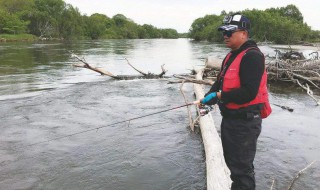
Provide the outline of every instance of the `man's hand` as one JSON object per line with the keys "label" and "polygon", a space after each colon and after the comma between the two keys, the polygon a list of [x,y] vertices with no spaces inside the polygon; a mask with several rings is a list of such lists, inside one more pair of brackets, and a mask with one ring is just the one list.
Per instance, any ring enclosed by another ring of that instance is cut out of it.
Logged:
{"label": "man's hand", "polygon": [[193,102],[194,105],[198,105],[198,107],[201,103],[201,100],[203,99],[200,99]]}

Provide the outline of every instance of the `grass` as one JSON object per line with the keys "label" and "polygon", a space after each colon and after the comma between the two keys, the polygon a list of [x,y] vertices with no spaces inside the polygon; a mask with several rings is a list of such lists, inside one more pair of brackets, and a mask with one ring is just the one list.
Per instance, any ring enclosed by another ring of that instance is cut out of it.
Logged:
{"label": "grass", "polygon": [[37,37],[33,35],[29,34],[14,34],[16,35],[12,34],[0,34],[0,42],[21,41],[33,41],[37,39]]}

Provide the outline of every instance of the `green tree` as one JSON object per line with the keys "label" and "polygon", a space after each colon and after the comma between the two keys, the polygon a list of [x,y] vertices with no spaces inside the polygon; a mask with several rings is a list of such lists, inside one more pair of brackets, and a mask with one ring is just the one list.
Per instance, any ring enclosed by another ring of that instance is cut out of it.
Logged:
{"label": "green tree", "polygon": [[105,15],[96,13],[85,19],[86,31],[86,35],[90,37],[92,39],[98,39],[102,37],[105,33],[106,31],[106,27],[108,23],[109,18]]}
{"label": "green tree", "polygon": [[[251,10],[245,10],[240,13],[248,17],[251,21],[251,32],[252,38],[258,41],[272,41],[276,43],[288,44],[297,43],[301,41],[311,40],[315,40],[319,39],[307,24],[303,22],[303,17],[301,13],[297,7],[293,5],[287,5],[289,6],[278,8],[271,8],[264,11],[255,9]],[[220,16],[214,15],[207,15],[204,17],[196,19],[192,24],[190,29],[189,36],[195,40],[204,40],[220,42],[223,39],[217,29],[221,24],[222,19],[226,12],[222,11]],[[229,12],[228,14],[233,14],[233,12]]]}
{"label": "green tree", "polygon": [[174,39],[179,37],[179,35],[177,31],[173,29],[161,29],[160,32],[161,30],[161,34],[162,38],[169,38]]}
{"label": "green tree", "polygon": [[25,12],[28,11],[29,13],[32,9],[34,4],[34,0],[0,0],[0,8],[2,8],[11,14],[17,14],[19,16]]}
{"label": "green tree", "polygon": [[281,16],[286,17],[292,19],[301,23],[303,23],[303,18],[302,14],[298,8],[295,5],[291,4],[285,7],[275,8],[266,9],[266,12],[272,13],[273,15],[275,14],[279,14]]}
{"label": "green tree", "polygon": [[143,28],[146,32],[146,37],[149,38],[159,38],[161,37],[161,33],[160,32],[157,28],[153,26],[148,24],[144,24],[145,25],[142,25]]}
{"label": "green tree", "polygon": [[276,43],[289,44],[296,43],[300,41],[307,40],[311,30],[306,24],[304,24],[297,20],[290,17],[281,15],[279,11],[274,11],[269,9],[265,11],[253,9],[254,10],[246,10],[241,13],[245,15],[250,19],[252,24],[253,38],[258,41],[272,41]]}
{"label": "green tree", "polygon": [[59,22],[63,19],[62,15],[66,6],[66,5],[63,0],[34,0],[35,4],[35,9],[32,14],[29,18],[31,22],[29,26],[29,29],[32,34],[42,37],[59,37]]}
{"label": "green tree", "polygon": [[123,27],[128,21],[128,19],[122,14],[116,14],[118,15],[114,15],[112,18],[112,19],[117,27]]}
{"label": "green tree", "polygon": [[62,38],[67,39],[77,39],[84,36],[85,32],[84,34],[85,26],[84,21],[82,16],[78,9],[73,7],[72,5],[67,5],[62,14],[63,19],[59,22],[59,34]]}
{"label": "green tree", "polygon": [[146,39],[150,38],[149,34],[148,34],[146,29],[142,26],[139,26],[138,31],[138,38],[141,39]]}
{"label": "green tree", "polygon": [[199,18],[194,21],[191,26],[191,28],[189,32],[189,36],[197,41],[203,40],[207,40],[211,41],[215,40],[220,41],[222,40],[221,34],[217,31],[218,26],[221,25],[223,17],[221,14],[221,16],[213,15],[206,15],[205,17]]}
{"label": "green tree", "polygon": [[14,34],[23,33],[25,32],[28,24],[28,22],[24,21],[19,19],[17,15],[11,14],[5,10],[1,9],[0,10],[0,33]]}
{"label": "green tree", "polygon": [[134,39],[139,38],[139,26],[130,19],[121,14],[118,14],[112,17],[113,22],[114,21],[116,28],[116,32],[118,33],[120,38],[130,39]]}

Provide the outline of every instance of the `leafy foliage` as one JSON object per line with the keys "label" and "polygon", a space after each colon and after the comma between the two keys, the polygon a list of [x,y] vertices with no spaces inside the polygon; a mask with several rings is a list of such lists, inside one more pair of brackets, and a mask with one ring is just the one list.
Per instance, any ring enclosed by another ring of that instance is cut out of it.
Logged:
{"label": "leafy foliage", "polygon": [[[275,43],[284,44],[289,44],[298,43],[302,41],[315,41],[319,40],[320,31],[312,31],[310,26],[303,22],[303,17],[301,13],[298,8],[294,5],[287,5],[289,6],[278,8],[272,8],[264,10],[259,10],[255,9],[251,10],[245,10],[240,13],[248,17],[251,21],[251,30],[252,38],[258,41],[271,41]],[[220,42],[223,40],[222,35],[216,30],[222,23],[223,15],[224,17],[227,13],[223,10],[220,15],[207,15],[204,17],[196,19],[192,24],[190,30],[189,37],[197,41],[204,40]],[[228,13],[232,15],[232,12]]]}
{"label": "leafy foliage", "polygon": [[67,4],[62,0],[0,0],[0,34],[11,34],[26,33],[35,35],[42,38],[52,38],[75,39],[87,38],[94,39],[125,39],[148,38],[179,38],[177,31],[173,29],[159,29],[151,25],[139,25],[130,19],[121,14],[115,15],[111,18],[105,15],[96,13],[89,16],[81,14],[78,9],[69,4]]}
{"label": "leafy foliage", "polygon": [[[79,10],[71,5],[66,3],[62,0],[0,0],[0,34],[31,34],[39,37],[46,38],[79,39],[85,38],[94,39],[120,39],[171,38],[186,37],[186,34],[179,35],[177,31],[173,29],[160,29],[148,24],[140,25],[121,14],[115,15],[111,18],[105,15],[96,13],[89,16],[81,14]],[[310,26],[304,23],[302,14],[295,5],[287,5],[289,6],[277,8],[271,8],[264,10],[245,10],[241,12],[251,19],[252,24],[253,38],[258,41],[272,41],[276,43],[285,43],[289,44],[304,41],[320,41],[320,32],[311,30]],[[201,18],[196,19],[192,24],[188,36],[198,41],[203,40],[222,42],[224,37],[216,30],[220,26],[223,18],[227,14],[231,14],[231,12],[222,11],[220,15],[207,15]]]}
{"label": "leafy foliage", "polygon": [[24,21],[19,19],[17,15],[12,14],[5,10],[0,9],[0,34],[2,33],[13,34],[17,34],[25,32],[28,24],[28,22]]}
{"label": "leafy foliage", "polygon": [[63,22],[59,22],[58,26],[59,32],[59,34],[62,38],[67,39],[79,38],[79,36],[84,36],[85,32],[85,28],[81,27],[85,24],[84,17],[82,17],[78,9],[73,7],[69,5],[68,4],[64,10],[63,10],[62,14]]}
{"label": "leafy foliage", "polygon": [[206,15],[205,17],[196,19],[192,24],[191,26],[190,33],[190,37],[198,41],[202,40],[217,41],[222,40],[221,34],[217,31],[218,26],[221,25],[221,22],[223,18],[223,16],[211,15]]}

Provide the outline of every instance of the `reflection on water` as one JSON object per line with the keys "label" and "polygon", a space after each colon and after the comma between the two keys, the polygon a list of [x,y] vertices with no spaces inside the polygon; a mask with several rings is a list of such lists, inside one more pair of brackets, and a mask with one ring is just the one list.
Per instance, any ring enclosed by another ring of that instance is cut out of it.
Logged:
{"label": "reflection on water", "polygon": [[[148,80],[116,81],[85,69],[73,68],[69,50],[84,57],[86,61],[96,67],[102,67],[115,74],[138,74],[126,64],[125,58],[138,68],[147,72],[160,73],[162,63],[169,70],[168,75],[180,73],[189,73],[189,69],[203,65],[203,61],[208,55],[222,58],[228,51],[223,45],[189,41],[185,39],[171,40],[127,40],[81,41],[70,43],[14,43],[0,44],[0,100],[1,104],[0,115],[1,122],[0,145],[0,189],[183,189],[205,189],[205,159],[200,134],[190,132],[187,126],[186,109],[181,109],[113,126],[109,124],[184,104],[178,84],[168,84],[163,80]],[[320,133],[318,128],[320,120],[320,109],[314,105],[314,101],[303,92],[293,89],[271,85],[271,102],[295,108],[292,113],[272,105],[273,114],[263,121],[263,130],[261,134],[255,163],[257,182],[257,189],[269,189],[274,178],[274,189],[285,189],[297,172],[313,161],[320,158],[319,141]],[[315,189],[319,188],[320,163],[316,162],[295,182],[295,189]],[[33,143],[103,126],[107,126],[103,128],[86,133],[30,147],[24,147]],[[221,118],[218,111],[212,112],[218,131]],[[262,51],[270,55],[275,52],[269,46],[261,46]],[[185,90],[192,101],[192,85],[185,84]]]}

